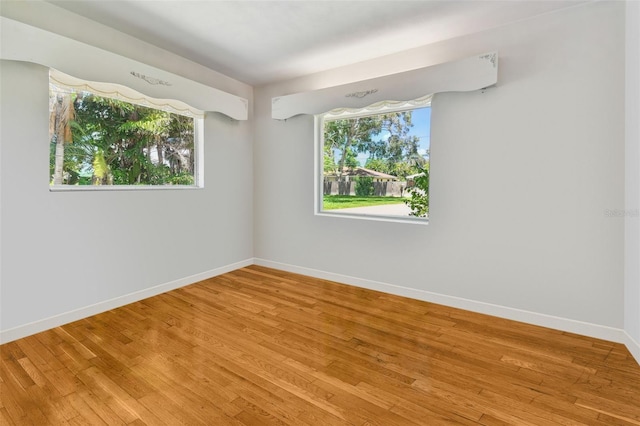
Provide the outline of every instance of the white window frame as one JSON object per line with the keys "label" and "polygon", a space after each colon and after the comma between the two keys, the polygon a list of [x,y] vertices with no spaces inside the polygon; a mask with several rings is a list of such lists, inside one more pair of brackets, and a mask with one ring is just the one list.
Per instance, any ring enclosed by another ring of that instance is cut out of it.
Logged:
{"label": "white window frame", "polygon": [[328,119],[353,118],[363,117],[395,112],[411,111],[422,108],[430,107],[433,95],[428,95],[417,99],[404,102],[384,101],[362,108],[339,108],[320,114],[314,115],[314,127],[315,131],[314,144],[314,215],[319,216],[332,217],[402,223],[409,223],[425,225],[429,224],[429,217],[424,218],[420,217],[391,215],[369,214],[346,212],[340,209],[332,210],[323,210],[324,186],[324,169],[323,165],[324,157],[324,124]]}
{"label": "white window frame", "polygon": [[194,185],[188,185],[56,185],[50,184],[48,189],[52,192],[83,191],[136,191],[159,190],[191,190],[204,188],[204,120],[205,112],[192,107],[178,100],[156,99],[145,95],[130,88],[118,84],[90,82],[70,76],[54,69],[50,69],[49,81],[54,81],[58,86],[77,91],[86,91],[102,97],[117,99],[125,102],[150,108],[169,112],[193,118],[194,132]]}

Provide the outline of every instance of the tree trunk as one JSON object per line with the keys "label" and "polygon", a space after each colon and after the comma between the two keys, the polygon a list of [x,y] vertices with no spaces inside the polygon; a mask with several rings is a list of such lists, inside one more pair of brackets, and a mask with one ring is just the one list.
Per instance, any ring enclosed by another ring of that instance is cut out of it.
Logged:
{"label": "tree trunk", "polygon": [[345,179],[344,178],[344,167],[348,151],[351,144],[351,138],[349,137],[345,143],[344,147],[343,148],[341,157],[338,164],[338,182],[342,183]]}
{"label": "tree trunk", "polygon": [[63,176],[64,154],[64,139],[58,136],[56,139],[55,160],[53,185],[63,185]]}
{"label": "tree trunk", "polygon": [[160,138],[156,138],[156,144],[158,159],[158,165],[161,166],[164,164],[164,158],[163,153],[164,147],[162,142]]}
{"label": "tree trunk", "polygon": [[57,101],[55,104],[55,124],[54,126],[56,138],[55,160],[54,171],[54,177],[53,181],[54,185],[63,185],[64,161],[65,127],[63,121],[64,121],[65,107],[64,103],[65,101],[64,97],[58,96]]}
{"label": "tree trunk", "polygon": [[64,144],[72,142],[72,133],[70,123],[75,117],[71,96],[58,94],[56,98],[55,107],[55,117],[54,126],[56,138],[56,145],[54,171],[54,185],[62,185],[64,178],[64,153],[65,149]]}

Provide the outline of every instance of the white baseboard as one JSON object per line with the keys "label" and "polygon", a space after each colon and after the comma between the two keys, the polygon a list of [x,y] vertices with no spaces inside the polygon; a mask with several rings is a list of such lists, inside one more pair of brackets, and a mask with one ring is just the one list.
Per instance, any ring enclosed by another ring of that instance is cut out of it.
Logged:
{"label": "white baseboard", "polygon": [[[628,342],[633,340],[621,329],[528,311],[452,296],[375,281],[298,266],[256,258],[253,262],[258,265],[333,281],[364,288],[443,305],[512,320],[582,335],[625,344],[629,346]],[[640,360],[638,351],[634,352],[630,349],[636,360]]]}
{"label": "white baseboard", "polygon": [[251,265],[254,263],[252,258],[245,260],[186,277],[108,300],[23,325],[10,329],[0,331],[0,344],[2,344],[43,331],[53,328],[112,309],[125,305],[172,290],[244,267]]}
{"label": "white baseboard", "polygon": [[629,351],[633,356],[638,363],[639,365],[640,363],[640,343],[635,340],[626,332],[624,332],[624,342],[623,342]]}
{"label": "white baseboard", "polygon": [[523,310],[457,297],[375,281],[309,268],[262,259],[261,258],[248,259],[122,296],[6,330],[0,331],[0,344],[5,343],[122,306],[241,268],[254,264],[364,288],[443,305],[554,329],[625,344],[632,355],[640,364],[640,345],[625,330]]}

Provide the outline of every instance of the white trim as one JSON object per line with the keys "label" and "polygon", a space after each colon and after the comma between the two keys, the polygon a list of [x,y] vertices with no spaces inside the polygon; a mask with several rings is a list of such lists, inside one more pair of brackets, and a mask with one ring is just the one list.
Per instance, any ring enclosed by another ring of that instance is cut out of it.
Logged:
{"label": "white trim", "polygon": [[40,332],[160,294],[251,265],[257,265],[309,276],[401,296],[512,320],[624,344],[636,361],[640,364],[640,345],[625,330],[579,321],[543,314],[421,290],[304,267],[258,258],[252,258],[241,261],[119,297],[0,332],[0,345]]}
{"label": "white trim", "polygon": [[195,188],[204,188],[205,186],[204,160],[205,156],[205,137],[204,128],[205,130],[204,118],[194,120],[194,141],[195,145],[194,149],[195,155],[194,168]]}
{"label": "white trim", "polygon": [[348,118],[353,118],[373,116],[396,112],[411,111],[418,109],[431,107],[433,93],[420,98],[406,101],[383,101],[361,108],[337,108],[320,115],[323,117],[323,124],[328,121],[333,121]]}
{"label": "white trim", "polygon": [[498,52],[491,52],[459,60],[380,77],[308,92],[291,94],[272,98],[272,119],[284,120],[300,114],[316,115],[338,108],[361,108],[387,101],[406,101],[437,93],[479,90],[496,84],[498,75]]}
{"label": "white trim", "polygon": [[623,330],[623,342],[629,351],[638,363],[640,365],[640,343],[634,340],[630,334]]}
{"label": "white trim", "polygon": [[89,92],[95,95],[108,98],[115,99],[128,103],[193,118],[204,119],[204,111],[195,108],[179,100],[171,99],[159,99],[153,98],[123,85],[105,82],[94,82],[80,79],[62,72],[53,68],[49,68],[49,81],[50,91],[67,93]]}
{"label": "white trim", "polygon": [[[523,310],[452,296],[375,281],[325,271],[256,258],[254,264],[261,266],[277,269],[364,288],[443,305],[530,324],[615,342],[628,344],[632,339],[621,329]],[[633,355],[640,361],[639,354],[637,350]]]}
{"label": "white trim", "polygon": [[99,191],[125,191],[154,190],[152,191],[161,190],[198,190],[203,189],[203,186],[189,185],[68,185],[65,184],[61,185],[49,185],[49,192],[76,192]]}
{"label": "white trim", "polygon": [[92,82],[102,82],[118,84],[132,89],[152,98],[161,99],[176,99],[200,110],[220,112],[236,120],[248,120],[248,100],[215,88],[85,43],[7,18],[0,16],[1,43],[0,50],[0,59],[29,62],[56,69],[75,77]]}
{"label": "white trim", "polygon": [[254,264],[253,259],[250,258],[245,260],[234,263],[152,287],[131,293],[108,300],[84,307],[47,318],[6,330],[0,331],[0,344],[2,344],[53,328],[135,302],[204,280],[210,278],[241,268]]}
{"label": "white trim", "polygon": [[344,209],[336,209],[334,210],[323,210],[315,212],[315,216],[324,217],[341,218],[376,221],[403,223],[407,223],[419,225],[428,225],[429,221],[427,217],[403,216],[394,216],[377,214],[351,213],[340,210]]}

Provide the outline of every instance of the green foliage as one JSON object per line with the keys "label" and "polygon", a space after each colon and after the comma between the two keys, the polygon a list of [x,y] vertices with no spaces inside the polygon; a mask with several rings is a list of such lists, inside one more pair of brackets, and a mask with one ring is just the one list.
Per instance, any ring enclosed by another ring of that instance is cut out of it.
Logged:
{"label": "green foliage", "polygon": [[390,171],[388,162],[386,160],[378,158],[369,158],[365,164],[365,168],[376,171],[384,173],[391,174]]}
{"label": "green foliage", "polygon": [[352,168],[358,166],[357,155],[361,153],[367,154],[368,158],[364,167],[403,178],[408,175],[418,173],[425,160],[418,152],[419,146],[419,137],[410,134],[412,123],[412,111],[407,111],[361,117],[349,118],[326,121],[324,128],[324,171],[335,173],[343,181],[342,172],[346,166]]}
{"label": "green foliage", "polygon": [[96,184],[103,184],[105,183],[109,173],[109,167],[106,162],[103,151],[99,150],[94,157],[92,165],[93,165],[93,174],[95,178],[98,183]]}
{"label": "green foliage", "polygon": [[[194,120],[189,117],[132,104],[114,99],[97,96],[87,92],[80,92],[73,96],[74,119],[70,122],[71,141],[64,146],[63,184],[100,185],[193,185],[195,148],[194,141]],[[56,135],[51,135],[50,172],[53,177],[55,165]],[[56,88],[52,88],[52,96],[56,96]]]}
{"label": "green foliage", "polygon": [[169,167],[165,165],[153,167],[149,170],[149,179],[151,185],[162,185],[166,184],[170,181],[171,177],[171,172]]}
{"label": "green foliage", "polygon": [[356,196],[372,196],[374,193],[374,186],[372,177],[356,177],[355,192]]}
{"label": "green foliage", "polygon": [[128,185],[129,183],[129,174],[127,170],[120,169],[116,169],[112,171],[113,183],[115,185]]}
{"label": "green foliage", "polygon": [[336,171],[336,162],[334,157],[334,153],[330,145],[325,144],[323,148],[324,153],[323,158],[323,169],[325,173],[331,173]]}
{"label": "green foliage", "polygon": [[419,175],[414,178],[415,185],[406,190],[410,194],[410,198],[404,200],[405,204],[410,207],[411,211],[410,216],[423,217],[427,217],[429,210],[429,171],[428,167],[423,167]]}
{"label": "green foliage", "polygon": [[172,176],[169,180],[169,183],[173,185],[191,185],[195,184],[193,175],[185,173],[183,173],[176,175]]}
{"label": "green foliage", "polygon": [[345,151],[344,156],[344,166],[350,168],[355,168],[359,166],[359,162],[358,162],[356,153],[354,153],[352,148],[350,147]]}
{"label": "green foliage", "polygon": [[324,138],[325,154],[330,153],[332,157],[336,151],[340,156],[336,164],[335,171],[342,181],[343,179],[342,173],[345,167],[356,167],[359,165],[356,158],[357,153],[373,142],[372,137],[380,133],[382,127],[379,116],[373,116],[348,119],[340,119],[325,122],[324,131]]}

